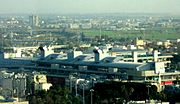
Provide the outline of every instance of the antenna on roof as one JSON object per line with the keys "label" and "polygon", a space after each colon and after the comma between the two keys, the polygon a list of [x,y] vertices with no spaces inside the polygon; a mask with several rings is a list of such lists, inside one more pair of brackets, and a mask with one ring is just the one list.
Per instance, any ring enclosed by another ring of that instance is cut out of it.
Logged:
{"label": "antenna on roof", "polygon": [[101,27],[101,23],[100,26],[100,36],[99,37],[101,41],[101,36],[102,32]]}
{"label": "antenna on roof", "polygon": [[14,46],[13,43],[13,32],[11,31],[10,35],[11,41],[11,45]]}
{"label": "antenna on roof", "polygon": [[52,33],[50,32],[49,36],[50,34],[50,41],[52,41]]}

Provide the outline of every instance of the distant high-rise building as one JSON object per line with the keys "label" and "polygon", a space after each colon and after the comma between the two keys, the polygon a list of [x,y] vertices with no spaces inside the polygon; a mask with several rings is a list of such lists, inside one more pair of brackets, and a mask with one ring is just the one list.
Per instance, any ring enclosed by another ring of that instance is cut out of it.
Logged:
{"label": "distant high-rise building", "polygon": [[33,15],[29,17],[29,23],[32,28],[39,27],[39,16]]}

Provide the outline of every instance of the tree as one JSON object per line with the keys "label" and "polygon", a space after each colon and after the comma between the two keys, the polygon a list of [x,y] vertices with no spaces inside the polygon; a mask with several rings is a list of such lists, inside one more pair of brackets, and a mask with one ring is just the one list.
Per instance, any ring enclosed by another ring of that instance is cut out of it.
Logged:
{"label": "tree", "polygon": [[57,86],[54,86],[50,88],[51,89],[47,91],[47,92],[43,90],[41,91],[36,91],[34,95],[30,97],[30,104],[80,104],[80,101],[78,97],[74,97],[67,88],[61,88]]}
{"label": "tree", "polygon": [[[93,89],[94,89],[93,95],[94,95],[93,99],[94,102],[98,103],[102,101],[108,101],[108,103],[113,103],[120,104],[124,102],[125,101],[126,103],[130,101],[131,100],[136,101],[140,100],[144,100],[148,98],[147,91],[147,89],[146,84],[142,83],[138,83],[128,82],[126,83],[122,82],[118,82],[108,81],[110,82],[98,83],[96,84]],[[157,87],[156,89],[154,85],[153,87],[150,88],[150,95],[151,97],[156,99],[157,95],[158,97]]]}
{"label": "tree", "polygon": [[127,89],[125,85],[124,85],[122,86],[121,87],[122,91],[125,97],[126,104],[128,101],[129,103],[130,97],[134,91],[134,89],[132,87],[128,88]]}

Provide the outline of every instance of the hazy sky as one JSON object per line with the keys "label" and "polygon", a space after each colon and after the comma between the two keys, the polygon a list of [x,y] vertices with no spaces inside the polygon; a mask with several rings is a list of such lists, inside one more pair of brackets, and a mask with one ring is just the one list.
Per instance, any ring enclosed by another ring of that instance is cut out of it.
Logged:
{"label": "hazy sky", "polygon": [[0,0],[0,13],[128,13],[126,12],[135,13],[173,13],[175,14],[176,13],[180,14],[180,0]]}

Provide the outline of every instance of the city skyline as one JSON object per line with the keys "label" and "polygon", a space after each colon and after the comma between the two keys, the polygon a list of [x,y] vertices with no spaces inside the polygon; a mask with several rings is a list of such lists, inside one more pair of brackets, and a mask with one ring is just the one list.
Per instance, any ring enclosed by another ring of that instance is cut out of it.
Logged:
{"label": "city skyline", "polygon": [[84,0],[52,0],[54,1],[46,0],[1,0],[0,8],[0,12],[1,14],[6,13],[30,13],[34,14],[39,13],[64,13],[68,14],[75,13],[121,13],[165,13],[180,14],[179,10],[180,8],[180,1],[178,0],[131,0]]}

